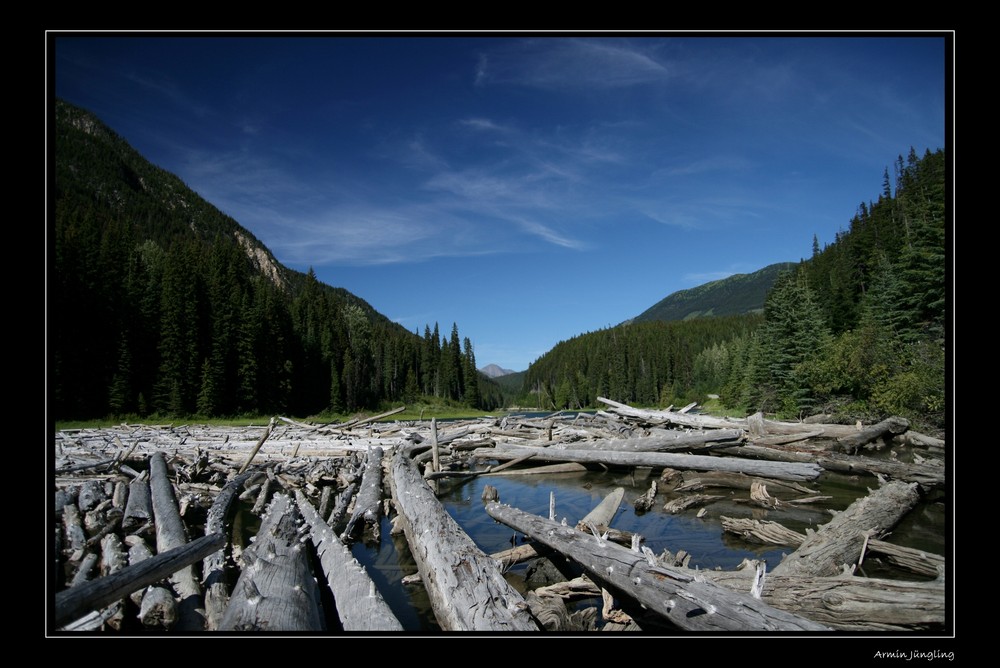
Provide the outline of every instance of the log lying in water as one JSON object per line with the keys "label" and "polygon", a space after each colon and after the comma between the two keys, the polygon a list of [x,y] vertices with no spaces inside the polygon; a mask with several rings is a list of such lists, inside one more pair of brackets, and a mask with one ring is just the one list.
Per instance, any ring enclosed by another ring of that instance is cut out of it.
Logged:
{"label": "log lying in water", "polygon": [[679,628],[696,631],[827,631],[828,627],[767,605],[747,594],[740,594],[674,569],[650,565],[644,555],[546,519],[497,503],[489,503],[485,510],[490,516],[575,560],[598,582],[630,597]]}
{"label": "log lying in water", "polygon": [[483,459],[512,459],[535,451],[535,461],[564,461],[622,466],[644,466],[656,468],[667,468],[740,472],[761,477],[802,482],[817,479],[822,471],[819,465],[811,463],[771,462],[729,457],[718,457],[680,453],[642,452],[588,451],[569,449],[562,449],[503,444],[493,448],[480,448],[473,452],[475,457]]}
{"label": "log lying in water", "polygon": [[793,575],[832,576],[840,573],[844,565],[850,566],[858,563],[869,534],[882,535],[892,529],[919,500],[918,484],[891,481],[858,500],[814,532],[807,530],[807,537],[796,550],[774,568],[773,575]]}
{"label": "log lying in water", "polygon": [[410,458],[411,448],[396,448],[393,456],[391,482],[394,500],[408,543],[429,596],[432,608],[439,625],[446,631],[532,631],[538,629],[523,598],[503,577],[496,562],[481,551],[443,507],[426,483]]}
{"label": "log lying in water", "polygon": [[313,507],[301,490],[296,490],[296,499],[299,510],[310,528],[311,539],[316,548],[329,587],[333,595],[341,625],[345,631],[404,631],[403,627],[375,587],[374,583],[346,546],[338,539],[335,533]]}
{"label": "log lying in water", "polygon": [[868,540],[867,549],[868,553],[882,555],[889,563],[917,574],[933,577],[938,577],[944,572],[945,560],[943,556],[915,549],[899,546],[880,540],[872,538]]}
{"label": "log lying in water", "polygon": [[905,433],[909,428],[909,421],[901,417],[890,417],[876,424],[865,428],[857,434],[838,439],[837,443],[843,452],[856,453],[859,448],[880,438]]}
{"label": "log lying in water", "polygon": [[785,527],[777,522],[763,521],[750,518],[734,518],[722,516],[721,519],[723,531],[737,535],[751,543],[796,547],[804,541],[806,536]]}
{"label": "log lying in water", "polygon": [[919,483],[926,489],[943,487],[946,481],[944,467],[927,464],[915,464],[828,452],[813,454],[752,445],[720,449],[718,453],[743,458],[751,458],[764,461],[810,463],[814,463],[825,470],[848,474],[864,473],[871,475],[884,475],[893,479]]}
{"label": "log lying in water", "polygon": [[369,527],[375,539],[379,540],[380,532],[379,525],[380,521],[382,500],[382,476],[383,448],[375,447],[368,451],[365,468],[362,478],[362,483],[355,502],[355,508],[341,537],[346,539],[356,536],[364,525]]}
{"label": "log lying in water", "polygon": [[[860,632],[915,631],[944,625],[946,612],[944,582],[913,582],[849,576],[826,577],[806,576],[785,576],[766,573],[760,600],[777,608],[801,615],[840,631]],[[733,571],[724,571],[683,569],[690,575],[699,574],[706,579],[735,591],[749,592],[755,575],[754,568],[743,568]]]}
{"label": "log lying in water", "polygon": [[300,541],[297,524],[302,520],[299,512],[286,494],[280,493],[274,496],[262,520],[262,524],[253,544],[243,552],[244,565],[220,625],[220,630],[250,631],[321,631],[325,627],[318,603],[319,599],[317,585],[309,563],[308,552]]}

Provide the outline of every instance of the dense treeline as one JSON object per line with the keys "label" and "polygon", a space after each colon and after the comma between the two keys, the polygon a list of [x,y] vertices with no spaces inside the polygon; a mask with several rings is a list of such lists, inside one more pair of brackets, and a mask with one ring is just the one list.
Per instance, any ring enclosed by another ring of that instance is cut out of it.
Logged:
{"label": "dense treeline", "polygon": [[717,393],[725,407],[753,412],[758,410],[792,419],[823,411],[846,418],[872,420],[901,414],[920,426],[939,427],[945,424],[946,240],[945,154],[941,150],[918,157],[912,149],[906,159],[897,157],[892,181],[886,168],[879,200],[861,204],[849,227],[822,249],[815,238],[811,257],[783,273],[769,292],[762,318],[707,318],[671,323],[633,323],[582,336],[560,344],[533,364],[526,373],[525,398],[547,407],[593,406],[595,395],[643,405],[662,405],[704,399],[707,393]]}
{"label": "dense treeline", "polygon": [[460,339],[456,324],[448,337],[427,326],[423,336],[388,320],[355,295],[320,283],[312,271],[305,275],[282,267],[247,231],[199,197],[174,176],[149,164],[122,140],[87,113],[59,101],[56,108],[53,199],[49,285],[50,412],[56,419],[84,419],[114,415],[224,416],[284,412],[295,415],[348,412],[430,395],[492,410],[503,402],[499,388],[477,372],[472,342]]}
{"label": "dense treeline", "polygon": [[703,318],[673,322],[654,321],[628,324],[588,333],[560,343],[530,366],[525,376],[526,395],[519,400],[525,405],[559,409],[594,406],[598,396],[640,405],[670,404],[683,401],[697,394],[698,383],[695,365],[698,352],[740,336],[747,336],[764,322],[760,313],[735,316]]}

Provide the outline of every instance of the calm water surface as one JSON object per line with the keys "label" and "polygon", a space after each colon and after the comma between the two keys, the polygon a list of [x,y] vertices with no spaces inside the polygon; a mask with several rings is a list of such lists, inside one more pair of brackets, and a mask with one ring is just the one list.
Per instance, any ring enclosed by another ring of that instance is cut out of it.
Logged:
{"label": "calm water surface", "polygon": [[[736,503],[736,499],[748,499],[749,491],[714,488],[701,492],[724,497],[709,504],[705,516],[697,518],[697,506],[674,515],[661,510],[669,497],[660,492],[651,511],[637,514],[631,502],[646,492],[656,472],[587,472],[549,475],[483,476],[462,482],[442,482],[439,497],[444,507],[485,553],[494,553],[524,542],[523,535],[489,517],[481,499],[485,484],[497,488],[502,503],[548,518],[551,492],[555,495],[556,518],[573,526],[617,487],[625,488],[625,496],[611,527],[640,534],[655,553],[685,551],[691,555],[690,568],[732,570],[744,559],[765,559],[773,568],[791,548],[755,545],[722,531],[721,516],[775,521],[801,533],[830,521],[830,510],[843,510],[878,484],[874,477],[824,473],[819,480],[806,486],[832,498],[816,504],[770,511]],[[401,585],[401,579],[417,570],[403,536],[390,536],[390,522],[383,518],[380,543],[355,543],[353,553],[374,579],[380,591],[408,631],[421,632],[439,630],[422,585]],[[887,539],[891,542],[943,555],[947,552],[945,501],[932,495],[910,512]],[[865,573],[870,576],[917,580],[921,578],[866,560]],[[523,592],[525,563],[513,567],[507,574],[512,584]]]}

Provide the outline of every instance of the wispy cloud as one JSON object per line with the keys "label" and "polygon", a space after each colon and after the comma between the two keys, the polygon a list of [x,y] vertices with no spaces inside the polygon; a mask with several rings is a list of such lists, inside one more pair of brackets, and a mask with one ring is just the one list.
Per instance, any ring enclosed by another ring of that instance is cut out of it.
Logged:
{"label": "wispy cloud", "polygon": [[583,39],[566,37],[527,40],[495,51],[479,59],[476,78],[477,84],[494,83],[520,85],[539,88],[560,89],[582,88],[591,89],[618,88],[665,81],[671,76],[670,69],[651,54],[641,49],[638,43],[627,43],[612,39]]}

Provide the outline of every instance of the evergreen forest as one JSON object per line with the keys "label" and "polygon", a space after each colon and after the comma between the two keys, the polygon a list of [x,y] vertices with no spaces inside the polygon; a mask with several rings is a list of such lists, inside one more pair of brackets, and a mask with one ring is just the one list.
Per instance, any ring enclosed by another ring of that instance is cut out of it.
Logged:
{"label": "evergreen forest", "polygon": [[919,157],[913,149],[885,170],[879,199],[861,203],[849,226],[822,248],[815,236],[811,256],[783,271],[767,294],[763,313],[668,322],[633,322],[563,341],[529,367],[518,404],[556,409],[596,406],[596,396],[644,406],[683,404],[717,394],[724,409],[795,419],[822,413],[844,420],[875,420],[898,414],[925,428],[942,428],[946,421],[946,335],[949,325],[947,305],[946,163],[944,151],[928,152]]}
{"label": "evergreen forest", "polygon": [[677,320],[656,317],[652,308],[643,318],[561,342],[525,370],[498,383],[477,371],[473,342],[460,336],[457,324],[442,332],[437,323],[413,332],[387,319],[357,296],[281,265],[251,233],[196,194],[175,176],[151,164],[90,113],[58,100],[51,120],[47,306],[49,415],[58,421],[137,416],[208,417],[344,414],[429,398],[489,411],[512,405],[543,410],[598,408],[597,396],[641,406],[681,405],[716,395],[724,409],[796,419],[819,413],[867,421],[900,414],[923,428],[942,428],[946,422],[946,335],[950,326],[948,309],[946,157],[943,151],[902,154],[886,171],[877,200],[862,202],[847,228],[822,247],[815,237],[810,258],[783,266],[760,308],[740,313],[736,303]]}
{"label": "evergreen forest", "polygon": [[312,270],[305,274],[282,267],[253,235],[185,186],[177,177],[150,164],[115,133],[85,111],[59,100],[55,105],[50,148],[48,315],[47,326],[49,415],[57,420],[136,416],[231,416],[344,414],[426,396],[488,411],[504,403],[499,387],[477,371],[472,341],[460,336],[457,324],[442,333],[436,323],[414,333],[385,318],[355,294],[320,283]]}

